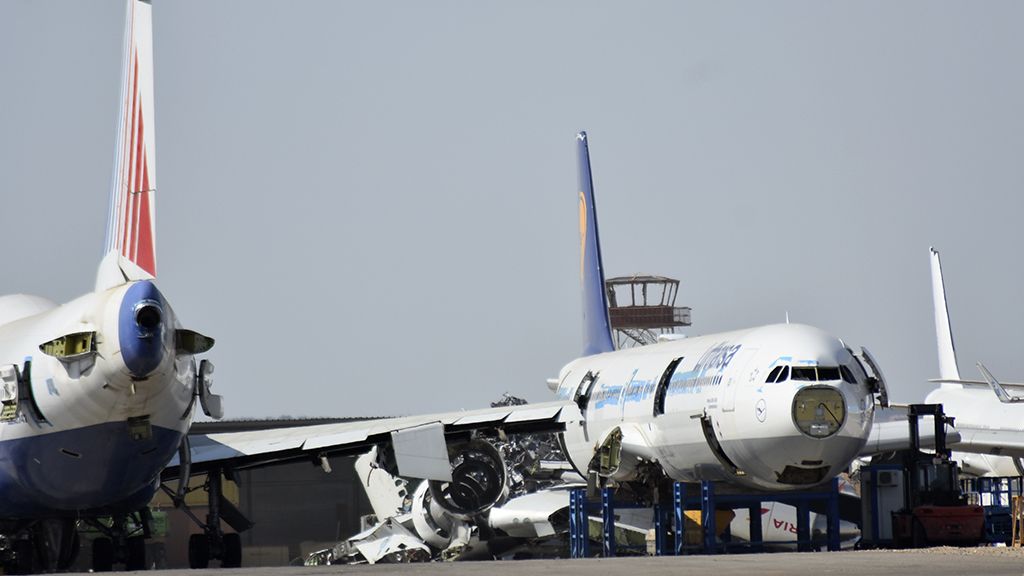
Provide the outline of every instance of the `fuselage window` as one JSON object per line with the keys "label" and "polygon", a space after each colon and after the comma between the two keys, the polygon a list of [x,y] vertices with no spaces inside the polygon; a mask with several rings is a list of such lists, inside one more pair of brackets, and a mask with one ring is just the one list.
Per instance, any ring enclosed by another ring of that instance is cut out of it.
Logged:
{"label": "fuselage window", "polygon": [[790,373],[790,366],[784,366],[782,371],[775,382],[782,382],[786,381],[789,377]]}

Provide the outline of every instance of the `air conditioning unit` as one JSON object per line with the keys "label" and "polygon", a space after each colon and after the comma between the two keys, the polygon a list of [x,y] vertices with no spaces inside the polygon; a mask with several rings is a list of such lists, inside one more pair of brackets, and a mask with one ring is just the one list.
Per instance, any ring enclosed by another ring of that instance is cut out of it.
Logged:
{"label": "air conditioning unit", "polygon": [[880,487],[894,487],[899,485],[899,474],[892,471],[880,471],[877,476],[877,485]]}

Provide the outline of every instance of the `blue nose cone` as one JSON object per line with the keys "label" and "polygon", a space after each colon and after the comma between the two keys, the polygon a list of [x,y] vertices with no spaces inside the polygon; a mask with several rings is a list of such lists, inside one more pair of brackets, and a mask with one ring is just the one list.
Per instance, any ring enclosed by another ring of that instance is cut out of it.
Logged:
{"label": "blue nose cone", "polygon": [[139,281],[130,286],[123,297],[119,313],[119,343],[123,361],[133,377],[143,378],[149,375],[160,365],[165,353],[164,342],[169,312],[168,307],[162,295],[151,281]]}

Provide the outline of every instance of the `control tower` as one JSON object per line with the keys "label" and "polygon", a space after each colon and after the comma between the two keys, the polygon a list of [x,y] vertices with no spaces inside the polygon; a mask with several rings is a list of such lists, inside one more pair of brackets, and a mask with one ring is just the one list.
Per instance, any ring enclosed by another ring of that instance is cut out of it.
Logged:
{"label": "control tower", "polygon": [[680,281],[667,277],[643,275],[635,275],[607,279],[605,283],[608,299],[611,325],[617,349],[655,343],[661,335],[674,334],[677,327],[686,327],[691,325],[691,307],[676,307],[675,302]]}

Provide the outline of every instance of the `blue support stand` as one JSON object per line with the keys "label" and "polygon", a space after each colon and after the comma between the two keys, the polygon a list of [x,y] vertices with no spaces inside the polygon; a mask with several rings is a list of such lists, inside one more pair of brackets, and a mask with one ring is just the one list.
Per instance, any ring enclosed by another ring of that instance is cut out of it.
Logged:
{"label": "blue support stand", "polygon": [[570,490],[570,558],[585,558],[589,556],[589,529],[588,506],[585,488]]}
{"label": "blue support stand", "polygon": [[717,530],[716,523],[716,501],[714,485],[711,481],[701,481],[701,504],[704,551],[709,554],[714,554],[717,552],[716,539]]}
{"label": "blue support stand", "polygon": [[671,515],[670,517],[671,508],[659,503],[654,506],[655,534],[655,552],[656,556],[663,556],[669,554],[670,549],[667,540],[667,533],[671,526]]}
{"label": "blue support stand", "polygon": [[838,478],[834,478],[831,482],[828,502],[827,525],[827,543],[829,551],[840,551],[840,540],[839,483]]}
{"label": "blue support stand", "polygon": [[606,487],[601,490],[602,500],[602,513],[603,527],[602,531],[603,541],[603,557],[608,558],[615,557],[616,553],[615,530],[615,514],[614,489]]}
{"label": "blue support stand", "polygon": [[674,555],[682,555],[684,549],[685,539],[685,484],[677,482],[673,484],[673,499],[674,527]]}
{"label": "blue support stand", "polygon": [[749,530],[751,546],[751,550],[758,553],[763,552],[763,533],[761,519],[761,502],[752,503],[748,506],[749,524]]}

